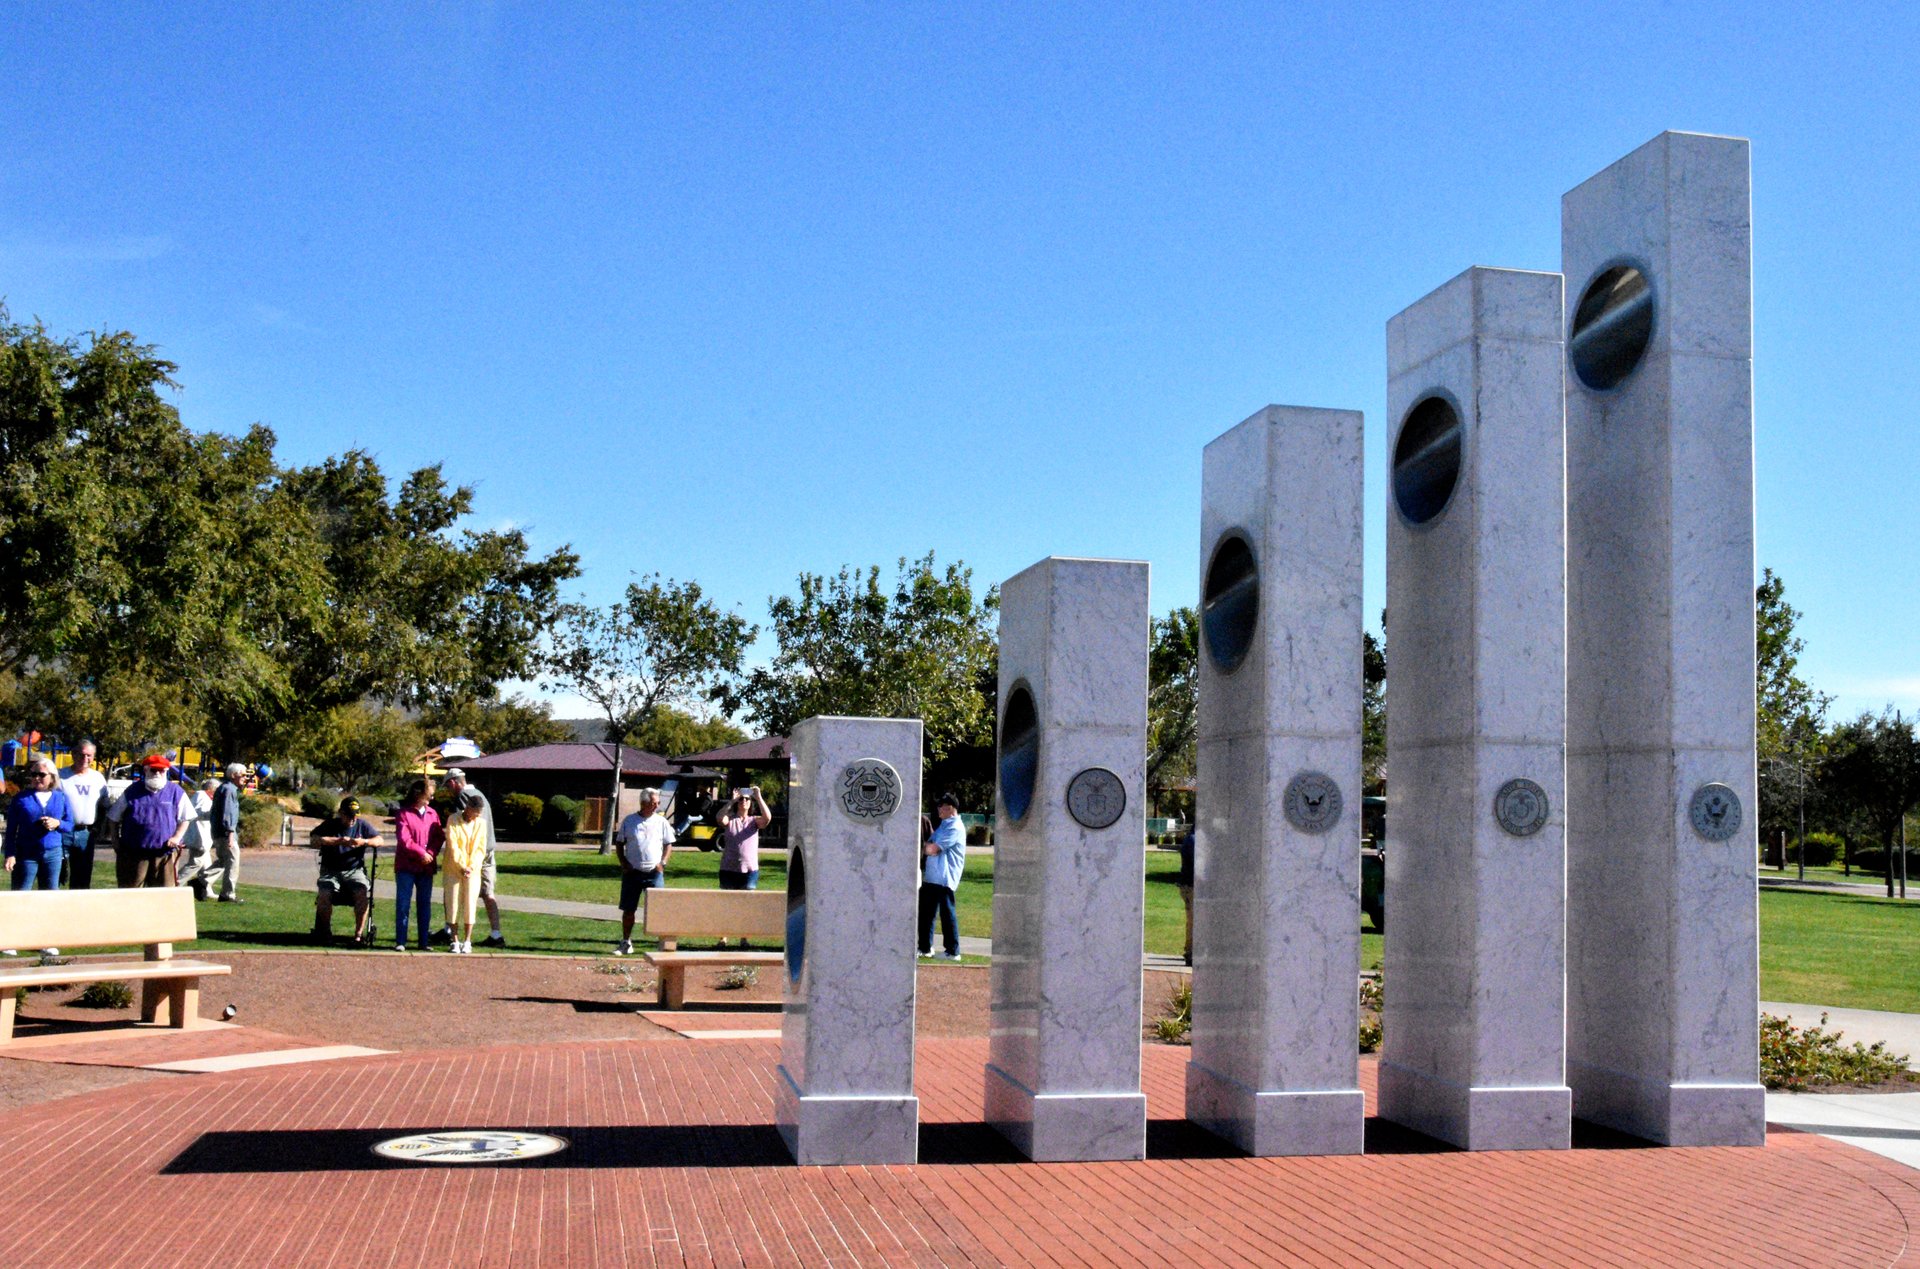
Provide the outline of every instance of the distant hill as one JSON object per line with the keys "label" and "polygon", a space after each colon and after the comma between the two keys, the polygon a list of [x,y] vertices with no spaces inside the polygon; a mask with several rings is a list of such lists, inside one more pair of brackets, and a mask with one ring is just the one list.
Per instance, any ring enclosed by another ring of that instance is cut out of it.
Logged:
{"label": "distant hill", "polygon": [[600,742],[606,739],[606,720],[602,718],[591,718],[554,719],[556,723],[571,729],[574,741],[586,743]]}

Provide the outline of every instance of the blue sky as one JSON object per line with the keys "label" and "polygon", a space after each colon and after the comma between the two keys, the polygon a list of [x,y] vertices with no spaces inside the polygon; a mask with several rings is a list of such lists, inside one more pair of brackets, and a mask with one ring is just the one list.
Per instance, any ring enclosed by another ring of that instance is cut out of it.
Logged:
{"label": "blue sky", "polygon": [[1363,409],[1368,426],[1368,611],[1384,603],[1384,322],[1469,264],[1556,269],[1560,194],[1666,127],[1753,138],[1759,551],[1805,613],[1806,671],[1845,711],[1920,703],[1915,482],[1920,454],[1911,401],[1920,117],[1911,102],[1920,31],[1913,6],[1598,6],[1334,6],[378,5],[357,12],[77,3],[0,12],[0,297],[58,332],[129,328],[182,365],[181,411],[200,430],[271,424],[292,461],[365,446],[395,474],[434,460],[479,489],[479,517],[582,552],[588,598],[611,599],[634,572],[692,577],[757,620],[798,573],[925,553],[968,561],[982,587],[1055,552],[1151,560],[1156,611],[1194,600],[1200,454],[1203,443],[1268,402]]}

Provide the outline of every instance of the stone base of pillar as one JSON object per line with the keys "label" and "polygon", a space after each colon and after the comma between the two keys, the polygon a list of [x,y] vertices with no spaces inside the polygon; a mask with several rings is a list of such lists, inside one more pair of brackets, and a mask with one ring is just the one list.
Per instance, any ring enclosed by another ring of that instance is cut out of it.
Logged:
{"label": "stone base of pillar", "polygon": [[1670,1146],[1761,1146],[1765,1144],[1765,1088],[1757,1083],[1682,1083],[1653,1080],[1576,1062],[1569,1062],[1569,1082],[1574,1091],[1574,1111],[1580,1119]]}
{"label": "stone base of pillar", "polygon": [[1570,1149],[1571,1143],[1572,1092],[1566,1085],[1503,1087],[1461,1085],[1384,1061],[1379,1068],[1379,1116],[1469,1151]]}
{"label": "stone base of pillar", "polygon": [[986,1120],[1032,1161],[1041,1162],[1137,1160],[1145,1158],[1147,1110],[1143,1093],[1036,1094],[990,1063],[985,1070]]}
{"label": "stone base of pillar", "polygon": [[802,1096],[785,1067],[781,1066],[775,1097],[775,1120],[782,1139],[798,1164],[811,1166],[909,1164],[918,1162],[918,1101],[917,1097]]}
{"label": "stone base of pillar", "polygon": [[1189,1120],[1257,1157],[1359,1154],[1364,1150],[1365,1095],[1359,1090],[1297,1091],[1257,1091],[1195,1063],[1187,1068],[1186,1115]]}

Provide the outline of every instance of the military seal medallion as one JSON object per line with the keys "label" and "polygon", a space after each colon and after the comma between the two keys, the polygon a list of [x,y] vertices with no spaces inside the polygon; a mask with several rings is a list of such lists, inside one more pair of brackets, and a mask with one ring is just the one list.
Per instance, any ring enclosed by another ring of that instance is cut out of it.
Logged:
{"label": "military seal medallion", "polygon": [[1309,771],[1299,773],[1289,782],[1284,794],[1284,814],[1289,823],[1304,832],[1319,834],[1332,829],[1341,817],[1343,806],[1342,794],[1334,780],[1322,773]]}
{"label": "military seal medallion", "polygon": [[1066,794],[1067,808],[1076,822],[1089,829],[1105,829],[1118,821],[1127,806],[1127,796],[1123,782],[1117,774],[1105,768],[1093,767],[1078,772],[1069,783]]}
{"label": "military seal medallion", "polygon": [[1550,809],[1547,794],[1540,785],[1530,779],[1516,778],[1506,782],[1499,790],[1494,801],[1495,819],[1504,831],[1518,837],[1529,836],[1539,831],[1547,822]]}
{"label": "military seal medallion", "polygon": [[849,764],[844,768],[839,781],[839,792],[843,810],[855,820],[876,822],[885,818],[895,810],[900,800],[902,785],[899,775],[887,762],[877,759],[864,759]]}
{"label": "military seal medallion", "polygon": [[507,1130],[455,1130],[402,1136],[381,1141],[372,1147],[374,1154],[393,1160],[435,1164],[501,1164],[540,1158],[567,1149],[566,1139],[547,1134]]}
{"label": "military seal medallion", "polygon": [[1736,792],[1724,783],[1712,782],[1700,786],[1693,795],[1690,806],[1690,820],[1695,832],[1709,842],[1720,842],[1731,838],[1740,828],[1742,817],[1740,801]]}

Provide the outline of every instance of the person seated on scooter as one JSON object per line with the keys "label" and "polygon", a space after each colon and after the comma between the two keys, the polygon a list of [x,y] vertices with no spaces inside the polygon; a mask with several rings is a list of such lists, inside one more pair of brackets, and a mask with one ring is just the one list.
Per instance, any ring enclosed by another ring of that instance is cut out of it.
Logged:
{"label": "person seated on scooter", "polygon": [[363,942],[371,909],[371,889],[367,869],[367,849],[376,850],[384,843],[376,829],[367,819],[359,816],[359,801],[351,796],[342,798],[333,816],[321,822],[313,831],[309,842],[319,851],[319,870],[314,931],[315,937],[323,941],[330,940],[333,904],[342,898],[351,903],[355,915],[354,942]]}

